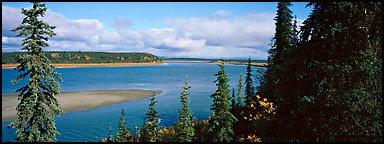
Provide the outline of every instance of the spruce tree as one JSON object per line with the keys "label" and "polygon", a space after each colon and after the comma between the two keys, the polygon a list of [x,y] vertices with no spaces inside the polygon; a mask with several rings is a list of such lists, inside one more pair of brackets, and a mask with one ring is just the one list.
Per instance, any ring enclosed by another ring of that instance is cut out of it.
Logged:
{"label": "spruce tree", "polygon": [[213,109],[213,113],[209,118],[209,126],[208,130],[209,132],[212,136],[212,140],[215,142],[229,142],[233,140],[234,133],[233,130],[232,126],[237,120],[234,115],[233,116],[231,112],[230,114],[231,102],[231,98],[229,94],[229,87],[228,82],[229,80],[227,74],[225,73],[223,59],[219,65],[220,69],[217,74],[214,75],[218,77],[215,81],[217,88],[216,92],[210,96],[213,98],[213,104],[211,108],[212,111]]}
{"label": "spruce tree", "polygon": [[180,142],[191,142],[194,140],[195,136],[195,132],[192,114],[191,115],[191,111],[188,105],[189,101],[189,97],[190,93],[188,90],[189,90],[190,86],[188,86],[188,74],[185,79],[185,84],[183,87],[184,90],[183,91],[181,94],[180,101],[182,103],[182,107],[183,108],[179,109],[179,120],[177,123],[176,131],[177,137],[177,141]]}
{"label": "spruce tree", "polygon": [[154,92],[152,96],[151,96],[149,108],[148,112],[146,113],[145,122],[142,132],[143,132],[142,136],[141,141],[148,142],[158,142],[160,139],[160,135],[159,131],[160,129],[159,125],[160,121],[160,116],[158,113],[157,108],[156,110],[157,101],[155,97],[155,96]]}
{"label": "spruce tree", "polygon": [[[293,5],[289,2],[279,2],[277,7],[277,11],[275,19],[275,33],[271,43],[271,48],[269,51],[269,55],[268,60],[269,64],[267,70],[264,74],[264,76],[259,78],[260,80],[260,85],[258,89],[258,95],[262,97],[268,98],[272,103],[278,106],[277,113],[276,119],[271,119],[274,121],[268,123],[263,129],[266,135],[273,137],[278,134],[280,138],[290,134],[280,133],[281,129],[278,125],[290,125],[293,121],[285,119],[284,121],[281,121],[282,117],[290,115],[294,115],[290,108],[295,107],[296,103],[291,101],[287,101],[286,97],[290,97],[299,92],[294,89],[299,87],[297,81],[296,74],[298,58],[296,51],[298,43],[298,33],[296,29],[297,23],[296,19],[292,22],[293,17],[292,12],[289,7]],[[283,105],[287,106],[285,108],[281,108]],[[256,107],[256,111],[261,108]]]}
{"label": "spruce tree", "polygon": [[132,136],[128,130],[125,125],[126,124],[125,119],[125,114],[123,109],[122,109],[120,118],[119,127],[119,131],[116,135],[115,138],[116,136],[116,142],[131,142],[133,141],[133,137]]}
{"label": "spruce tree", "polygon": [[16,128],[17,137],[16,142],[45,142],[56,141],[56,135],[59,134],[55,126],[54,116],[61,114],[62,110],[56,97],[60,92],[59,83],[54,79],[56,78],[62,80],[58,73],[55,71],[55,67],[50,64],[50,60],[45,55],[45,53],[42,48],[48,46],[48,37],[52,37],[56,34],[52,30],[56,27],[43,22],[40,17],[44,17],[45,13],[47,9],[44,4],[34,1],[32,9],[22,9],[21,13],[26,16],[20,25],[11,31],[20,31],[17,37],[25,36],[26,37],[22,42],[23,48],[20,50],[27,50],[26,54],[22,56],[16,61],[21,64],[15,68],[20,72],[23,72],[12,83],[17,83],[24,78],[29,77],[28,85],[16,90],[18,94],[20,102],[16,107],[17,113],[17,119],[10,124],[11,127]]}
{"label": "spruce tree", "polygon": [[254,89],[252,77],[253,75],[252,76],[252,71],[250,61],[251,63],[250,57],[248,60],[248,64],[246,69],[247,71],[245,79],[245,98],[246,96],[245,103],[246,105],[250,105],[250,102],[255,99],[254,96]]}
{"label": "spruce tree", "polygon": [[291,83],[287,79],[286,75],[288,72],[288,61],[293,57],[290,57],[294,42],[293,38],[295,33],[294,23],[292,23],[292,11],[288,8],[293,5],[289,2],[279,2],[277,7],[277,11],[276,16],[274,20],[276,21],[275,26],[275,33],[272,41],[268,59],[269,63],[267,73],[266,71],[265,76],[266,80],[265,85],[261,86],[261,94],[269,98],[272,102],[277,104],[282,103],[281,100],[282,95],[286,95],[281,92],[282,91],[287,90],[286,83]]}
{"label": "spruce tree", "polygon": [[237,102],[237,106],[239,107],[243,107],[243,95],[242,90],[243,92],[243,86],[244,86],[242,82],[242,74],[240,74],[240,77],[239,82],[237,87],[238,87]]}
{"label": "spruce tree", "polygon": [[233,87],[232,91],[232,95],[231,99],[232,99],[231,107],[232,109],[235,108],[236,103],[235,99],[236,101],[235,91]]}

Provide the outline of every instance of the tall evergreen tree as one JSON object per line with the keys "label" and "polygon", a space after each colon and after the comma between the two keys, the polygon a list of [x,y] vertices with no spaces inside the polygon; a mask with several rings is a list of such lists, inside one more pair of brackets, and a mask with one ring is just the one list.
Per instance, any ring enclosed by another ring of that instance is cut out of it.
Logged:
{"label": "tall evergreen tree", "polygon": [[[277,7],[277,11],[275,19],[276,23],[275,33],[271,43],[271,48],[269,52],[268,62],[269,62],[268,68],[264,74],[264,78],[260,78],[260,85],[258,91],[259,96],[268,98],[272,103],[278,106],[276,118],[266,124],[262,131],[268,136],[274,137],[279,134],[279,137],[283,137],[290,134],[283,135],[279,133],[281,128],[278,127],[279,124],[284,125],[290,125],[293,121],[285,119],[285,120],[281,122],[282,116],[290,115],[294,115],[292,110],[291,112],[289,107],[294,107],[296,103],[286,100],[285,98],[293,95],[298,92],[294,89],[298,87],[297,83],[296,72],[298,66],[296,62],[297,62],[297,54],[295,53],[298,43],[296,26],[297,24],[296,18],[292,24],[292,11],[288,8],[293,5],[289,2],[279,2]],[[282,104],[286,106],[286,108],[281,108]]]}
{"label": "tall evergreen tree", "polygon": [[213,100],[213,104],[211,108],[212,111],[213,109],[213,113],[209,118],[209,131],[212,136],[212,140],[215,142],[219,141],[220,142],[229,142],[233,140],[234,133],[233,130],[232,126],[237,120],[235,116],[230,113],[231,103],[231,98],[229,94],[229,87],[228,82],[229,80],[227,74],[225,73],[223,60],[222,59],[220,65],[219,63],[220,69],[218,73],[214,75],[218,77],[215,81],[217,87],[218,87],[215,93],[210,96],[215,100]]}
{"label": "tall evergreen tree", "polygon": [[288,8],[293,5],[289,2],[279,2],[277,7],[277,11],[276,16],[274,20],[276,21],[275,26],[275,33],[273,39],[271,43],[271,48],[269,52],[268,62],[269,61],[268,69],[265,74],[265,82],[261,89],[260,93],[266,97],[268,97],[272,102],[277,104],[281,103],[281,95],[282,97],[281,91],[288,89],[284,84],[287,82],[289,83],[285,74],[287,73],[288,63],[290,56],[290,54],[293,48],[293,40],[295,31],[294,25],[292,22],[292,11]]}
{"label": "tall evergreen tree", "polygon": [[252,77],[253,75],[252,76],[252,71],[250,63],[251,61],[249,57],[248,62],[248,64],[246,69],[247,71],[245,79],[245,98],[246,96],[245,103],[246,105],[250,105],[250,102],[255,99],[254,93],[254,89]]}
{"label": "tall evergreen tree", "polygon": [[29,81],[27,85],[21,88],[16,90],[18,94],[20,102],[16,107],[17,113],[17,119],[10,124],[10,126],[17,129],[17,137],[16,141],[21,142],[43,142],[56,141],[56,135],[59,134],[55,126],[54,116],[59,115],[62,111],[57,99],[54,97],[61,92],[60,91],[59,83],[54,78],[62,80],[58,73],[55,71],[55,67],[50,64],[50,60],[45,55],[45,53],[42,48],[48,46],[48,36],[51,37],[56,34],[52,30],[56,27],[43,22],[40,17],[44,17],[45,13],[47,9],[44,4],[34,1],[32,9],[22,9],[21,13],[26,16],[23,20],[21,25],[20,25],[11,31],[20,31],[17,37],[23,36],[27,37],[22,42],[23,47],[22,50],[27,50],[26,54],[21,56],[18,60],[19,65],[16,69],[20,72],[23,72],[12,83],[17,83],[29,75]]}
{"label": "tall evergreen tree", "polygon": [[119,131],[116,135],[116,142],[133,142],[133,137],[128,130],[125,125],[126,124],[125,119],[125,114],[123,109],[122,109],[120,118],[119,127]]}
{"label": "tall evergreen tree", "polygon": [[150,100],[149,110],[146,114],[145,121],[146,121],[143,128],[141,137],[142,135],[141,141],[148,142],[158,142],[160,139],[160,135],[159,131],[160,129],[159,125],[160,121],[160,116],[158,113],[157,108],[156,110],[157,101],[155,97],[155,96],[154,92]]}
{"label": "tall evergreen tree", "polygon": [[232,98],[231,102],[232,100],[231,105],[232,110],[234,108],[235,108],[236,103],[235,99],[236,101],[235,91],[233,87],[232,91],[232,95],[231,100]]}
{"label": "tall evergreen tree", "polygon": [[242,107],[243,107],[243,92],[242,94],[244,84],[242,82],[242,74],[240,74],[239,82],[237,88],[238,88],[237,101],[237,106]]}
{"label": "tall evergreen tree", "polygon": [[190,109],[188,105],[189,101],[189,97],[190,93],[188,90],[189,90],[190,86],[188,86],[188,74],[185,79],[185,84],[183,87],[184,90],[183,91],[181,94],[180,101],[182,103],[182,107],[183,108],[179,109],[179,120],[177,123],[176,131],[177,137],[177,141],[180,142],[191,142],[194,140],[195,136],[195,132],[192,114]]}

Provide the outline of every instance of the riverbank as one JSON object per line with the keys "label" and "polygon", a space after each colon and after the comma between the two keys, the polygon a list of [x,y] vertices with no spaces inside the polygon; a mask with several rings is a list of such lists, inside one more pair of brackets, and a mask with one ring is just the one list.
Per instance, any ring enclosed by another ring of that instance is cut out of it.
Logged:
{"label": "riverbank", "polygon": [[[150,62],[148,63],[94,63],[70,64],[58,63],[54,63],[53,65],[58,68],[62,68],[79,67],[101,67],[118,66],[146,66],[159,65],[164,63],[162,62]],[[2,64],[2,69],[9,69],[17,67],[20,64]]]}
{"label": "riverbank", "polygon": [[[123,102],[135,100],[139,100],[144,99],[150,97],[153,93],[157,95],[161,93],[161,91],[145,90],[95,90],[91,91],[67,92],[60,93],[57,98],[64,112],[74,112],[88,110],[92,110],[97,108],[111,105]],[[17,99],[17,95],[2,95],[2,123],[16,119],[16,107],[19,102]]]}
{"label": "riverbank", "polygon": [[183,62],[187,62],[188,63],[189,62],[193,63],[198,62],[210,62],[210,60],[163,60],[163,62],[167,62],[170,63],[175,62],[176,63]]}
{"label": "riverbank", "polygon": [[[224,64],[228,64],[241,65],[248,65],[248,62],[231,61],[227,62],[224,62]],[[258,62],[251,62],[250,65],[252,66],[267,67],[268,65],[268,63]],[[217,61],[213,61],[215,62],[209,62],[212,64],[219,64],[219,62]]]}

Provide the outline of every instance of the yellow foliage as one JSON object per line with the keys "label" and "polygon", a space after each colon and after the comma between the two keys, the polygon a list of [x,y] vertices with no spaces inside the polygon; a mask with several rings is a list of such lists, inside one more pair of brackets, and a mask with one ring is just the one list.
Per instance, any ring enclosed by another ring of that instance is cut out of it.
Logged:
{"label": "yellow foliage", "polygon": [[161,134],[166,135],[171,135],[175,134],[175,130],[173,129],[169,129],[163,128],[165,129],[161,129],[160,132]]}
{"label": "yellow foliage", "polygon": [[[260,112],[248,114],[250,115],[248,117],[244,117],[244,119],[251,121],[254,120],[258,120],[262,118],[269,120],[269,118],[263,114],[276,114],[276,106],[274,106],[272,102],[269,102],[267,98],[260,99],[262,98],[258,95],[256,95],[258,103],[254,101],[252,101],[249,107],[255,110],[256,110],[256,104],[258,104],[264,109]],[[244,113],[244,111],[242,111],[241,114],[242,116]]]}
{"label": "yellow foliage", "polygon": [[253,135],[248,135],[247,139],[251,142],[261,142],[261,138],[256,136],[255,134],[251,134]]}

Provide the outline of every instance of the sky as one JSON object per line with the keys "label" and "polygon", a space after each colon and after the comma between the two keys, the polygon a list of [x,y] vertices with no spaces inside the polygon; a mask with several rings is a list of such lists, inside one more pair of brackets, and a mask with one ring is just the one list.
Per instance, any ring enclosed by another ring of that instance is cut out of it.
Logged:
{"label": "sky", "polygon": [[[57,27],[53,30],[57,35],[48,39],[49,45],[43,49],[47,51],[92,51],[115,52],[148,52],[160,57],[211,58],[242,59],[267,59],[269,46],[274,33],[275,27],[274,17],[276,16],[277,2],[46,2],[47,13],[41,20]],[[2,52],[20,51],[22,37],[14,37],[19,33],[9,31],[19,25],[24,17],[21,13],[21,8],[31,8],[33,3],[19,2],[2,2]],[[306,8],[306,2],[293,2],[290,8],[297,17],[299,25],[306,19],[311,11],[311,8]]]}

